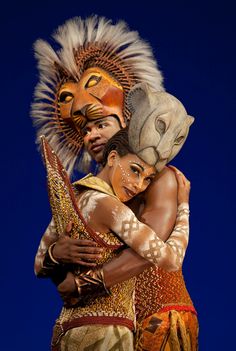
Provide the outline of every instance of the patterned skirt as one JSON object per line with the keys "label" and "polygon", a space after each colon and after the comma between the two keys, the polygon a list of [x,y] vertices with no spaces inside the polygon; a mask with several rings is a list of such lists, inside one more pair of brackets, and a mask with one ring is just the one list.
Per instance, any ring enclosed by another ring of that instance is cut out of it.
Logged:
{"label": "patterned skirt", "polygon": [[156,313],[143,320],[142,324],[138,326],[135,343],[136,344],[135,349],[137,351],[198,351],[198,322],[196,314],[189,311],[184,311],[170,310],[168,311]]}
{"label": "patterned skirt", "polygon": [[60,351],[133,351],[134,347],[133,346],[134,341],[133,338],[133,333],[127,328],[123,326],[92,325],[88,326],[83,326],[70,329],[66,333],[62,338],[60,344]]}

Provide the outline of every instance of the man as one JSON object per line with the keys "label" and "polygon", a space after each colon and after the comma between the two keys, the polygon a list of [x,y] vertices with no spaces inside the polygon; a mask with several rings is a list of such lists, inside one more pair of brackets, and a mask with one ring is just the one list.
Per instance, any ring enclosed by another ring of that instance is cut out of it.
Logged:
{"label": "man", "polygon": [[[128,95],[132,87],[139,82],[144,82],[154,90],[163,90],[161,83],[162,79],[148,45],[139,38],[136,32],[130,32],[122,22],[114,26],[104,19],[91,18],[85,21],[76,19],[61,27],[55,37],[62,46],[62,51],[54,52],[51,47],[39,41],[36,46],[37,55],[41,72],[41,81],[36,90],[36,98],[42,101],[33,105],[33,116],[37,124],[42,126],[38,134],[45,134],[67,169],[72,173],[80,154],[83,140],[90,154],[99,163],[104,144],[116,130],[128,124],[131,116]],[[163,240],[167,239],[175,223],[177,207],[176,198],[177,193],[175,175],[166,167],[156,178],[145,194],[144,201],[145,206],[140,212],[140,219],[150,225]],[[139,298],[139,320],[142,324],[148,310],[148,315],[152,316],[154,311],[160,311],[163,306],[169,306],[169,310],[175,309],[173,305],[179,305],[184,312],[192,311],[191,302],[186,295],[181,271],[170,277],[176,285],[180,284],[183,288],[179,293],[169,296],[165,295],[165,289],[170,292],[176,289],[173,284],[170,290],[166,285],[164,291],[159,289],[159,276],[164,281],[168,281],[167,273],[152,269],[139,278],[137,297]],[[105,282],[107,287],[128,278],[130,274],[137,274],[147,267],[147,262],[127,248],[115,261],[109,263],[104,269]],[[97,249],[89,247],[62,236],[54,246],[51,253],[55,261],[91,264],[83,259],[94,259],[98,253]],[[161,318],[156,315],[145,326],[149,339],[166,323],[161,323]],[[45,244],[36,257],[36,272],[40,271],[47,247]],[[159,338],[160,347],[168,343],[169,328],[167,328]],[[49,231],[45,238],[52,238],[53,234]],[[62,291],[67,288],[62,284],[58,288]],[[169,324],[173,322],[168,313],[167,319]],[[145,286],[145,298],[140,290]],[[179,334],[177,326],[173,332]],[[85,134],[83,139],[83,131],[86,124]],[[150,335],[150,324],[153,331]],[[164,294],[166,298],[161,300]]]}

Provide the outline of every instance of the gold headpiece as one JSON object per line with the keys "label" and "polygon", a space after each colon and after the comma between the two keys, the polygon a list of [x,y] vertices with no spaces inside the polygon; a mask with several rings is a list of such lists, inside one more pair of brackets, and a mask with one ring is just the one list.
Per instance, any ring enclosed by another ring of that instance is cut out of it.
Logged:
{"label": "gold headpiece", "polygon": [[68,173],[72,172],[83,144],[83,138],[80,125],[76,125],[61,117],[59,103],[59,90],[65,82],[79,82],[83,74],[88,68],[97,67],[107,72],[123,88],[124,102],[121,108],[125,122],[129,121],[130,113],[126,99],[131,87],[140,82],[145,82],[152,90],[159,91],[163,90],[162,83],[162,76],[158,68],[149,44],[141,39],[136,31],[130,31],[125,23],[121,21],[114,25],[108,20],[103,17],[92,16],[84,20],[79,17],[69,20],[57,30],[53,37],[61,49],[54,50],[47,41],[39,40],[35,43],[35,49],[40,75],[40,80],[35,90],[35,100],[32,106],[32,115],[34,123],[38,130],[36,142],[40,143],[39,136],[44,134],[61,160]]}

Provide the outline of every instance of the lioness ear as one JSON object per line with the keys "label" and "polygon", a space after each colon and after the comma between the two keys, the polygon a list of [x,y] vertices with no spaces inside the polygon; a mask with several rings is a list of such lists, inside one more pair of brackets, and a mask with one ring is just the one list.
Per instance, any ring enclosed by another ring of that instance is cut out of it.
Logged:
{"label": "lioness ear", "polygon": [[128,95],[127,98],[127,102],[128,108],[132,115],[137,109],[138,109],[142,108],[145,103],[147,102],[148,96],[148,89],[147,84],[143,83],[138,83],[140,84],[137,84],[130,90]]}
{"label": "lioness ear", "polygon": [[195,120],[196,119],[192,116],[188,115],[187,118],[188,116],[187,123],[189,127],[193,124],[193,123]]}

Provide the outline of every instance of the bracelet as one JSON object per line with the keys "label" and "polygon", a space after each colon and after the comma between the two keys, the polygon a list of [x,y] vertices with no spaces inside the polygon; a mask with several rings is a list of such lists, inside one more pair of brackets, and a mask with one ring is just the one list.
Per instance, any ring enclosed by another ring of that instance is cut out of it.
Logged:
{"label": "bracelet", "polygon": [[110,290],[106,287],[104,280],[103,270],[101,269],[97,269],[93,270],[90,270],[86,272],[82,273],[78,275],[75,275],[74,279],[77,286],[77,290],[80,297],[85,296],[89,294],[95,294],[98,296],[105,295],[109,295],[111,294]]}
{"label": "bracelet", "polygon": [[101,280],[102,280],[103,285],[105,292],[106,290],[107,295],[111,295],[111,293],[110,289],[107,288],[105,282],[104,276],[104,272],[103,269],[100,269]]}
{"label": "bracelet", "polygon": [[55,242],[49,246],[48,251],[49,256],[52,262],[54,262],[54,263],[59,265],[60,264],[53,256],[52,251],[54,247],[56,244],[56,242]]}

